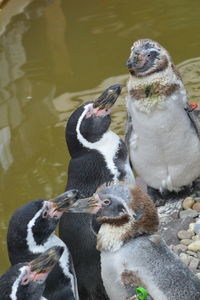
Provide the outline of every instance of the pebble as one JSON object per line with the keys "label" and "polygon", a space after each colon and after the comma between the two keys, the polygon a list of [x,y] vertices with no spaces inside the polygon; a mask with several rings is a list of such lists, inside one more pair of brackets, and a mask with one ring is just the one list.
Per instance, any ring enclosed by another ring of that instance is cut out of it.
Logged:
{"label": "pebble", "polygon": [[200,240],[200,236],[198,235],[194,235],[193,237],[192,235],[192,240],[196,241],[199,240]]}
{"label": "pebble", "polygon": [[181,253],[180,256],[179,256],[182,261],[187,265],[189,265],[189,264],[191,260],[191,256],[188,255],[184,253]]}
{"label": "pebble", "polygon": [[179,255],[180,253],[185,251],[189,248],[187,246],[182,244],[177,244],[179,245],[174,245],[172,246],[172,250]]}
{"label": "pebble", "polygon": [[188,197],[186,198],[185,198],[182,204],[183,209],[187,210],[188,209],[192,208],[192,207],[194,203],[194,201],[192,197]]}
{"label": "pebble", "polygon": [[192,209],[198,212],[200,212],[200,202],[195,203],[192,207]]}
{"label": "pebble", "polygon": [[180,243],[187,246],[193,242],[191,239],[182,239]]}
{"label": "pebble", "polygon": [[193,256],[197,258],[198,256],[198,254],[192,251],[188,250],[187,253],[188,254],[191,256]]}
{"label": "pebble", "polygon": [[177,235],[179,239],[190,239],[192,236],[193,235],[189,232],[185,230],[182,230],[178,232]]}
{"label": "pebble", "polygon": [[200,280],[200,273],[196,273],[196,275]]}
{"label": "pebble", "polygon": [[190,268],[193,272],[197,270],[196,269],[198,268],[199,263],[199,259],[194,257],[191,257],[191,259],[189,263],[189,266]]}
{"label": "pebble", "polygon": [[191,209],[186,209],[188,210],[184,210],[180,212],[180,218],[182,219],[187,217],[191,217],[194,218],[198,216],[198,212]]}
{"label": "pebble", "polygon": [[193,237],[195,235],[194,231],[192,229],[188,229],[187,232],[191,233]]}
{"label": "pebble", "polygon": [[200,240],[198,240],[193,242],[189,245],[188,246],[188,250],[190,250],[194,252],[196,252],[200,251]]}
{"label": "pebble", "polygon": [[189,229],[193,231],[194,227],[196,223],[190,223],[189,228]]}
{"label": "pebble", "polygon": [[195,225],[193,230],[197,235],[200,234],[200,224],[198,223],[196,224]]}

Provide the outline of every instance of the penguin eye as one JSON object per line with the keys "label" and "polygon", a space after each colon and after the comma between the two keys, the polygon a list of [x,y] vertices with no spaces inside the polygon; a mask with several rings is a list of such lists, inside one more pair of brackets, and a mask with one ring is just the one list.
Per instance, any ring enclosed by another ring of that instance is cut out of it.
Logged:
{"label": "penguin eye", "polygon": [[42,215],[43,218],[47,218],[48,214],[47,210],[45,210]]}
{"label": "penguin eye", "polygon": [[104,205],[107,206],[111,204],[111,200],[110,199],[106,199],[104,200],[103,201]]}
{"label": "penguin eye", "polygon": [[154,50],[152,50],[152,52],[151,50],[147,56],[150,57],[155,58],[158,54],[158,52]]}
{"label": "penguin eye", "polygon": [[30,277],[29,279],[26,275],[22,280],[21,283],[23,285],[27,285],[30,281]]}

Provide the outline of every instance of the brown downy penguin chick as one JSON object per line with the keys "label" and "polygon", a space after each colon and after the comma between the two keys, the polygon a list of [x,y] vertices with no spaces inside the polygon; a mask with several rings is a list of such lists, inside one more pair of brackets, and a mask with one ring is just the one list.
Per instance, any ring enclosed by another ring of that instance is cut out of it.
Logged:
{"label": "brown downy penguin chick", "polygon": [[129,187],[117,184],[105,187],[96,193],[92,199],[96,199],[96,207],[94,206],[95,213],[98,209],[97,216],[97,220],[101,225],[100,229],[97,235],[97,249],[101,251],[101,263],[103,283],[110,300],[122,300],[129,296],[126,285],[123,279],[127,270],[135,282],[136,287],[139,284],[143,286],[154,300],[200,300],[200,281],[189,269],[168,247],[157,233],[159,223],[156,209],[151,199],[137,186]]}
{"label": "brown downy penguin chick", "polygon": [[158,206],[164,204],[167,200],[184,197],[197,191],[199,187],[196,180],[200,175],[200,120],[191,109],[188,103],[188,98],[186,90],[179,74],[175,67],[167,50],[158,43],[149,39],[140,39],[135,42],[131,48],[131,52],[127,64],[130,75],[127,85],[128,93],[126,101],[128,116],[126,140],[129,149],[131,162],[138,175],[147,183],[149,193]]}

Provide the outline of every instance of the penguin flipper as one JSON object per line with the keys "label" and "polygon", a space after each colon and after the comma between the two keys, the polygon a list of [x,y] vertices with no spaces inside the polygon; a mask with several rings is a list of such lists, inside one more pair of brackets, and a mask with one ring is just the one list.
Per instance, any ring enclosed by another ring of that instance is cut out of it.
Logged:
{"label": "penguin flipper", "polygon": [[195,130],[200,140],[200,105],[197,105],[195,108],[191,108],[189,104],[187,102],[185,109],[186,112],[191,122],[191,123]]}

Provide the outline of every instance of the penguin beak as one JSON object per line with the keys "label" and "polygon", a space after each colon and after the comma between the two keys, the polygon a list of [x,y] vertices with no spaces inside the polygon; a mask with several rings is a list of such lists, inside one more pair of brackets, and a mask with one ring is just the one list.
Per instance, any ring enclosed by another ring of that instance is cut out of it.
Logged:
{"label": "penguin beak", "polygon": [[84,213],[95,214],[101,209],[102,205],[98,198],[97,199],[96,195],[92,195],[94,196],[88,198],[80,199],[73,204],[73,205],[69,210],[70,212],[77,213]]}
{"label": "penguin beak", "polygon": [[130,56],[126,64],[126,67],[130,70],[128,71],[133,71],[133,70],[142,68],[144,65],[146,61],[145,57],[146,56],[141,53],[136,53],[133,51]]}
{"label": "penguin beak", "polygon": [[67,211],[70,206],[73,205],[76,200],[77,200],[79,192],[77,191],[79,190],[72,189],[74,190],[69,190],[53,199],[49,200],[50,205],[52,212],[58,211],[62,212]]}
{"label": "penguin beak", "polygon": [[62,254],[63,254],[64,248],[60,246],[54,246],[43,253],[29,263],[30,271],[27,275],[28,278],[31,278],[32,281],[44,281],[47,277],[48,275],[54,267],[58,262]]}
{"label": "penguin beak", "polygon": [[114,84],[116,85],[112,85],[103,92],[95,101],[93,105],[93,111],[96,116],[104,116],[108,114],[110,114],[112,107],[116,101],[121,92],[122,88],[122,86],[118,84]]}

